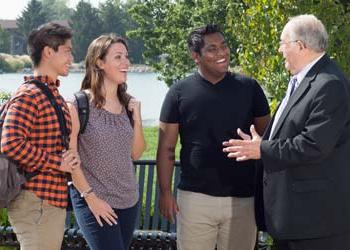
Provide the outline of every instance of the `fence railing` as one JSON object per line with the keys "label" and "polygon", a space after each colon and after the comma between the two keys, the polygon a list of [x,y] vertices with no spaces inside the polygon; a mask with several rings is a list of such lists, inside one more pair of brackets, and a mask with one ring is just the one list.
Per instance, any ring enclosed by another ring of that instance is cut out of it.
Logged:
{"label": "fence railing", "polygon": [[[138,178],[140,195],[139,219],[137,219],[136,230],[134,233],[133,241],[130,249],[134,250],[139,249],[176,250],[176,221],[174,225],[161,216],[158,206],[159,196],[159,188],[156,175],[156,162],[153,160],[141,160],[134,162],[136,174]],[[79,249],[88,249],[85,241],[74,219],[74,213],[68,211],[66,222],[66,227],[62,250]],[[17,247],[19,246],[11,227],[0,227],[0,245]],[[179,181],[180,173],[179,162],[175,162],[172,190],[175,197],[177,195],[177,191],[176,187]],[[260,232],[257,238],[257,244],[256,249],[262,250],[269,249],[269,248],[266,242],[266,236]]]}

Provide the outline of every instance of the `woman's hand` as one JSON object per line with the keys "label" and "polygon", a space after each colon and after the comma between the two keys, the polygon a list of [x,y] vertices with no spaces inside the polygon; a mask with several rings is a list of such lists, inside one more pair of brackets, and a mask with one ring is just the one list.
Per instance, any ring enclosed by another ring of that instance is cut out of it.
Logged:
{"label": "woman's hand", "polygon": [[95,193],[90,193],[85,199],[91,211],[95,217],[99,225],[102,227],[103,225],[102,219],[106,222],[111,226],[114,224],[117,224],[117,220],[118,216],[117,215],[109,204],[95,195]]}
{"label": "woman's hand", "polygon": [[132,112],[132,117],[135,123],[141,123],[141,105],[140,101],[136,100],[135,98],[131,98],[129,102],[127,107],[130,112]]}
{"label": "woman's hand", "polygon": [[61,171],[71,173],[75,168],[80,167],[81,162],[80,159],[79,155],[77,151],[73,149],[70,149],[62,153],[62,160],[60,168]]}

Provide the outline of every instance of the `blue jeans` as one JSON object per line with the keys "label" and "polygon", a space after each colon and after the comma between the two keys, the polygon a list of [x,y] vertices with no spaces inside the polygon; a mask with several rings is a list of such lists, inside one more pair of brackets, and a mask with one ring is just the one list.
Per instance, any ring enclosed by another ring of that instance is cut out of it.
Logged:
{"label": "blue jeans", "polygon": [[85,239],[87,242],[91,250],[128,250],[131,243],[137,217],[139,202],[133,207],[125,209],[117,209],[113,208],[118,217],[117,222],[119,224],[111,226],[106,223],[102,227],[99,225],[84,199],[80,197],[80,194],[72,184],[70,187],[70,195],[76,219]]}

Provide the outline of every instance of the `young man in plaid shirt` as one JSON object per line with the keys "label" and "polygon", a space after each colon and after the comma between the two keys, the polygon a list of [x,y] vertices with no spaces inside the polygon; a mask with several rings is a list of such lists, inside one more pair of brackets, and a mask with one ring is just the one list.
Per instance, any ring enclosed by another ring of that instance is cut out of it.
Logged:
{"label": "young man in plaid shirt", "polygon": [[67,188],[67,174],[80,163],[77,153],[70,150],[65,151],[64,144],[62,140],[59,122],[54,108],[47,97],[34,83],[30,83],[30,80],[35,79],[48,86],[56,100],[57,104],[61,106],[65,117],[67,129],[71,131],[71,121],[66,103],[58,90],[60,83],[57,76],[67,76],[70,66],[73,61],[71,39],[72,33],[69,28],[53,23],[48,23],[29,33],[28,42],[28,50],[34,66],[33,76],[26,76],[23,82],[8,105],[3,127],[1,142],[1,151],[9,157],[19,163],[20,168],[26,173],[39,172],[25,183],[20,194],[8,207],[8,214],[10,222],[14,229],[22,249],[29,250],[53,250],[60,249],[64,232],[64,225],[66,214],[66,207],[68,203]]}

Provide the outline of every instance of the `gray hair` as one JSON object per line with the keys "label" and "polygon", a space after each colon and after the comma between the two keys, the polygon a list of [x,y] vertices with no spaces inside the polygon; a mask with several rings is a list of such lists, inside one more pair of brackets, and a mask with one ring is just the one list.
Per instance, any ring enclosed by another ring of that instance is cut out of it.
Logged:
{"label": "gray hair", "polygon": [[322,22],[313,15],[297,15],[299,16],[292,17],[286,25],[283,32],[286,31],[289,36],[289,39],[294,41],[299,40],[303,42],[307,48],[309,48],[316,52],[322,52],[326,50],[328,43],[328,35],[326,30]]}

